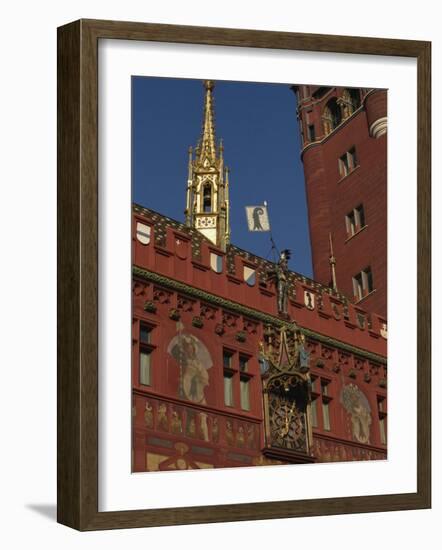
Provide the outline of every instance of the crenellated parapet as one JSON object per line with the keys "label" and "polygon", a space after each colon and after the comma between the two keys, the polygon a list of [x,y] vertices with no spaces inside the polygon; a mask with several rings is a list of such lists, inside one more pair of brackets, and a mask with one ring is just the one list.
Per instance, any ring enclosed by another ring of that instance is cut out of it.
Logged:
{"label": "crenellated parapet", "polygon": [[[263,322],[269,319],[278,324],[286,322],[278,313],[275,283],[266,275],[276,264],[232,245],[228,246],[226,252],[215,247],[196,230],[145,208],[135,205],[133,209],[134,276],[146,278],[164,287],[175,289],[213,305],[227,305],[230,310],[240,312]],[[289,274],[289,292],[288,309],[289,317],[305,329],[380,355],[386,355],[387,324],[386,319],[355,305],[343,294],[291,270]],[[146,245],[137,238],[137,228],[150,233],[149,241]]]}

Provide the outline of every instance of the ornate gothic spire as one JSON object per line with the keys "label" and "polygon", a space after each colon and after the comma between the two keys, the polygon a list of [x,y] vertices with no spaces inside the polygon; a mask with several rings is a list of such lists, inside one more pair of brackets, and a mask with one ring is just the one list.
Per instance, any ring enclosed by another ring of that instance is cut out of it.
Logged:
{"label": "ornate gothic spire", "polygon": [[189,169],[187,185],[186,216],[186,224],[197,229],[217,246],[225,250],[230,238],[229,209],[228,169],[224,166],[223,153],[223,146],[221,142],[217,151],[215,140],[214,109],[213,91],[214,87],[214,82],[207,79],[204,83],[205,92],[202,134],[195,151],[195,159],[191,147],[189,151]]}

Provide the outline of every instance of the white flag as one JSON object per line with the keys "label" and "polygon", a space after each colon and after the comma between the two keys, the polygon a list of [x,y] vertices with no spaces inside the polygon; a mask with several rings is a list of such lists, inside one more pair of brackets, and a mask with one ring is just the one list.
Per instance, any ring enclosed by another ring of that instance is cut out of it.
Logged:
{"label": "white flag", "polygon": [[267,207],[266,205],[260,205],[258,206],[246,206],[246,213],[249,231],[259,232],[263,232],[270,231],[270,226],[268,214]]}

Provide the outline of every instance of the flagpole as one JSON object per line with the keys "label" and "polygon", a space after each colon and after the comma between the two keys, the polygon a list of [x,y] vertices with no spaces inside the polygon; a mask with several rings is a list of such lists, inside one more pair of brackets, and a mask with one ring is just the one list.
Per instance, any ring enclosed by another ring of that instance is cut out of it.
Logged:
{"label": "flagpole", "polygon": [[331,269],[332,285],[333,290],[337,292],[336,268],[336,259],[334,256],[333,249],[333,245],[331,232],[329,232],[329,261]]}
{"label": "flagpole", "polygon": [[[263,204],[267,210],[267,214],[269,223],[269,227],[270,239],[272,247],[271,250],[272,250],[276,251],[277,257],[278,259],[279,255],[279,251],[273,238],[272,229],[271,222],[270,224],[270,219],[268,203],[265,199],[263,203]],[[275,263],[277,261],[277,258],[275,261],[275,255],[273,255]]]}

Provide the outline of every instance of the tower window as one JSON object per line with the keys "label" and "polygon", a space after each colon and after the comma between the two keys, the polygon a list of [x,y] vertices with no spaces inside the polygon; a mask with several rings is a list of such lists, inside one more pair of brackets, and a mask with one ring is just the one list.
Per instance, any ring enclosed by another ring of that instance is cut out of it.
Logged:
{"label": "tower window", "polygon": [[353,88],[349,90],[352,106],[354,111],[359,108],[361,104],[360,91],[358,88]]}
{"label": "tower window", "polygon": [[370,266],[353,277],[353,287],[354,297],[355,301],[361,301],[365,296],[373,291],[373,279],[371,270]]}
{"label": "tower window", "polygon": [[212,189],[210,184],[205,184],[203,190],[203,211],[207,213],[213,212],[212,211]]}
{"label": "tower window", "polygon": [[[303,125],[304,124],[300,123],[298,125],[300,133],[300,139],[302,148],[304,145],[305,140],[304,139],[304,130]],[[297,114],[298,121],[300,120],[299,111]]]}
{"label": "tower window", "polygon": [[324,109],[322,118],[323,122],[324,131],[325,135],[329,134],[341,123],[342,119],[342,115],[340,107],[337,102],[337,98],[332,98],[327,104]]}
{"label": "tower window", "polygon": [[309,141],[311,142],[315,141],[315,127],[313,124],[309,124],[307,128],[308,138]]}
{"label": "tower window", "polygon": [[342,178],[346,176],[354,170],[357,166],[357,159],[355,147],[353,147],[339,158],[338,161],[339,173]]}
{"label": "tower window", "polygon": [[347,237],[349,238],[353,236],[365,226],[365,216],[363,206],[359,205],[358,207],[353,209],[350,213],[346,215],[346,220],[345,218],[346,223]]}
{"label": "tower window", "polygon": [[343,92],[341,101],[343,112],[344,118],[348,118],[350,116],[359,108],[361,103],[360,98],[360,90],[356,88],[346,89]]}

